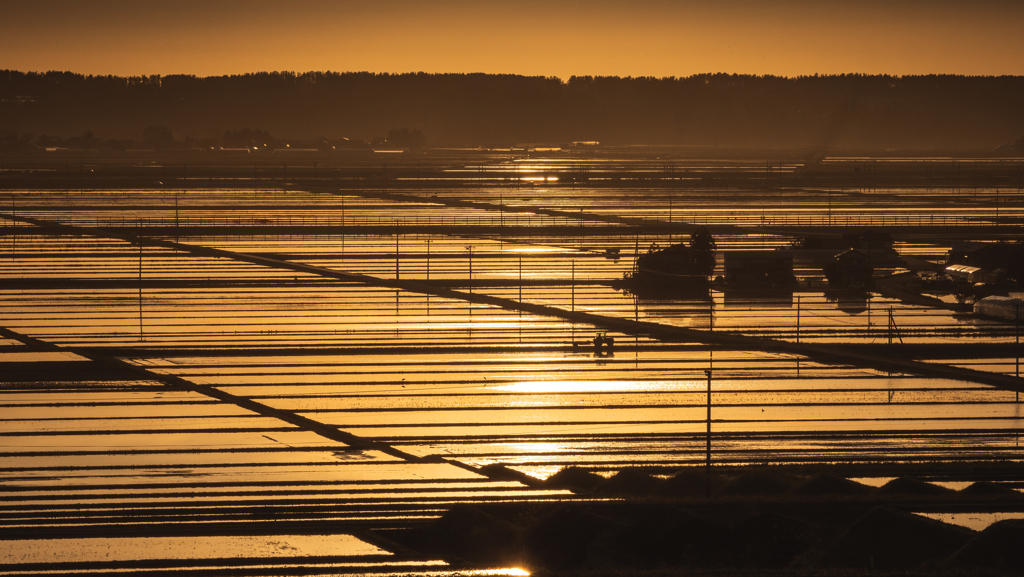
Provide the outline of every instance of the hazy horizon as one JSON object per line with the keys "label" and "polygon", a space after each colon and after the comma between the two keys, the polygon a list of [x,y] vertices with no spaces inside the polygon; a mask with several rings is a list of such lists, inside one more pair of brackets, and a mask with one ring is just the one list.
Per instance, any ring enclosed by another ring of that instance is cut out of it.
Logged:
{"label": "hazy horizon", "polygon": [[900,76],[929,74],[1024,75],[1024,36],[1017,30],[1024,17],[1024,3],[995,0],[976,2],[945,1],[863,2],[854,4],[792,0],[767,4],[750,0],[695,2],[642,1],[477,3],[449,0],[427,4],[401,0],[371,3],[307,1],[285,7],[274,2],[127,2],[116,0],[83,3],[56,0],[40,2],[7,2],[0,6],[4,68],[29,71],[65,70],[83,74],[128,76],[173,75],[219,76],[264,71],[343,71],[511,74],[565,78],[572,76],[680,77],[717,72],[791,77],[818,74],[884,74]]}

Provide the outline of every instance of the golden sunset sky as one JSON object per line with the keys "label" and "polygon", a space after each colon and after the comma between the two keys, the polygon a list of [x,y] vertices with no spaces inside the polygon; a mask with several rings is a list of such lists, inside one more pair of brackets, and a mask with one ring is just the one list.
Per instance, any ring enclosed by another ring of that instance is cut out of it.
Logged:
{"label": "golden sunset sky", "polygon": [[263,71],[479,72],[568,77],[573,75],[678,76],[715,72],[792,76],[837,73],[1024,75],[1024,0],[929,1],[737,0],[704,1],[620,0],[417,1],[405,0],[349,1],[298,0],[114,1],[5,1],[0,2],[0,67],[25,71],[65,70],[88,74],[141,75],[193,74],[203,76]]}

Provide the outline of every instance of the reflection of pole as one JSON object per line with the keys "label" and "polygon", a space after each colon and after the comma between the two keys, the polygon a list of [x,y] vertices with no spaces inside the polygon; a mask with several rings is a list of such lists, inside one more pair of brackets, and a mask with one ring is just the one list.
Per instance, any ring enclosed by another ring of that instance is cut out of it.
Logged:
{"label": "reflection of pole", "polygon": [[714,304],[714,298],[713,293],[710,295],[709,306],[709,330],[713,330],[714,326],[713,308]]}
{"label": "reflection of pole", "polygon": [[[520,254],[518,263],[519,269],[519,302],[522,303],[523,302],[522,295],[522,257]],[[519,343],[522,344],[522,329],[523,325],[522,318],[523,310],[520,306],[518,309],[519,319],[518,325],[519,331]]]}
{"label": "reflection of pole", "polygon": [[138,295],[139,317],[139,323],[140,341],[143,340],[142,294],[142,264],[143,246],[141,242],[139,244],[138,280]]}
{"label": "reflection of pole", "polygon": [[571,269],[571,309],[573,313],[575,309],[575,262],[574,260],[570,263],[572,264]]}
{"label": "reflection of pole", "polygon": [[396,222],[395,243],[395,268],[396,280],[400,280],[400,246],[399,248],[400,235],[398,231],[398,225]]}
{"label": "reflection of pole", "polygon": [[429,280],[430,266],[430,239],[426,239],[426,280],[430,281]]}
{"label": "reflection of pole", "polygon": [[[1015,303],[1016,312],[1015,319],[1015,341],[1016,363],[1016,377],[1020,378],[1020,370],[1019,372],[1020,364],[1019,339],[1020,318],[1020,302]],[[1019,390],[1016,393],[1016,402],[1019,402]]]}
{"label": "reflection of pole", "polygon": [[711,395],[712,369],[710,368],[705,370],[707,378],[707,416],[706,423],[707,427],[706,466],[706,483],[707,495],[710,500],[711,493]]}
{"label": "reflection of pole", "polygon": [[[519,266],[519,302],[522,303],[522,285],[523,281],[522,272],[522,258],[520,255],[518,264]],[[520,311],[521,314],[521,308]]]}
{"label": "reflection of pole", "polygon": [[800,337],[801,303],[801,296],[797,294],[797,303],[796,326],[796,341],[798,345],[800,342]]}
{"label": "reflection of pole", "polygon": [[469,270],[469,293],[472,294],[473,287],[472,283],[472,279],[473,275],[472,268],[473,248],[471,245],[467,247],[469,251],[469,262],[468,266]]}
{"label": "reflection of pole", "polygon": [[639,235],[637,234],[635,238],[634,260],[633,269],[633,273],[635,277],[638,271],[638,260],[639,254],[638,250],[639,244]]}

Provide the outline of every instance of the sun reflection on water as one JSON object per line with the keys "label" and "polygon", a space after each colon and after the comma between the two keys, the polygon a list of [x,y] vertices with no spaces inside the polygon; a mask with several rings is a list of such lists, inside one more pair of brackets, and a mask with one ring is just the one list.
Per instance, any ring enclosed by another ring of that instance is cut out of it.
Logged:
{"label": "sun reflection on water", "polygon": [[658,382],[636,381],[529,381],[511,383],[494,387],[497,390],[521,393],[588,393],[624,391],[635,392],[649,392],[691,390],[700,389],[706,386],[706,381],[688,380]]}
{"label": "sun reflection on water", "polygon": [[511,450],[516,452],[531,453],[544,453],[563,452],[570,451],[571,448],[559,443],[543,442],[518,442],[514,443],[510,443],[506,446]]}

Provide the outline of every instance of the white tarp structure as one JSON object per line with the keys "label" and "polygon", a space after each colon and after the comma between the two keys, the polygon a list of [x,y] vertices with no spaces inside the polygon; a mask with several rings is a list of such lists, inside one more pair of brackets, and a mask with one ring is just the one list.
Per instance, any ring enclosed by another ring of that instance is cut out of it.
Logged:
{"label": "white tarp structure", "polygon": [[974,312],[979,315],[998,318],[1014,320],[1020,320],[1018,315],[1024,306],[1024,299],[1015,298],[1006,296],[989,296],[977,301],[974,306]]}

